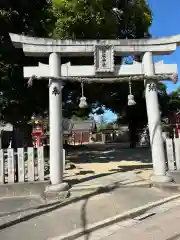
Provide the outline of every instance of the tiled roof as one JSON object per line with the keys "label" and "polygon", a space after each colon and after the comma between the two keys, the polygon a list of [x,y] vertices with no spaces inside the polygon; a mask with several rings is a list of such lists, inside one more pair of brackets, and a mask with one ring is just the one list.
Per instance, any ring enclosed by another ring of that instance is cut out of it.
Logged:
{"label": "tiled roof", "polygon": [[78,120],[76,121],[72,120],[72,126],[73,124],[72,130],[75,131],[87,130],[91,130],[95,128],[96,124],[95,126],[95,121],[93,120]]}
{"label": "tiled roof", "polygon": [[[65,118],[64,117],[62,121],[63,129],[63,133],[66,134],[71,134],[72,131],[90,130],[94,129],[96,125],[94,120],[73,120]],[[49,119],[47,118],[42,120],[45,126],[48,126],[49,124]]]}

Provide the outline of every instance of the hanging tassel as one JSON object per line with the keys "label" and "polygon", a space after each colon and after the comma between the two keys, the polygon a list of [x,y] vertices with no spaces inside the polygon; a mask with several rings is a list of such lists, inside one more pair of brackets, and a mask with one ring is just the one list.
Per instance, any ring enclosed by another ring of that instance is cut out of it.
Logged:
{"label": "hanging tassel", "polygon": [[34,80],[38,78],[34,75],[32,75],[29,79],[27,83],[28,87],[32,87]]}
{"label": "hanging tassel", "polygon": [[137,104],[136,103],[134,99],[134,95],[132,93],[132,88],[131,84],[132,86],[130,79],[129,81],[129,89],[128,102],[128,106],[132,106]]}
{"label": "hanging tassel", "polygon": [[87,108],[88,106],[86,99],[86,97],[84,97],[84,86],[82,81],[81,84],[82,95],[80,99],[79,108]]}

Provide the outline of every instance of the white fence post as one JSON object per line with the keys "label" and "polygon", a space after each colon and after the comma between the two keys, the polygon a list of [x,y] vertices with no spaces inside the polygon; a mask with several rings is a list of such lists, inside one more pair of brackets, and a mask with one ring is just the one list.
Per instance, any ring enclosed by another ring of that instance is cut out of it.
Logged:
{"label": "white fence post", "polygon": [[18,181],[20,182],[24,182],[25,178],[25,167],[24,160],[25,162],[24,155],[24,149],[22,148],[18,148],[17,150],[18,166]]}
{"label": "white fence post", "polygon": [[27,151],[28,157],[27,162],[28,160],[28,181],[34,181],[35,179],[35,173],[34,158],[34,148],[32,147],[28,147]]}
{"label": "white fence post", "polygon": [[0,183],[3,184],[5,183],[5,171],[4,164],[5,166],[4,157],[4,153],[3,149],[0,149]]}
{"label": "white fence post", "polygon": [[44,148],[43,146],[38,148],[37,149],[38,155],[37,153],[38,159],[38,173],[39,179],[40,181],[44,181]]}
{"label": "white fence post", "polygon": [[173,171],[175,170],[175,166],[174,161],[175,160],[174,157],[173,142],[173,140],[171,139],[166,139],[166,146],[167,154],[168,166],[168,170]]}
{"label": "white fence post", "polygon": [[176,164],[177,170],[180,170],[180,139],[179,138],[175,138],[177,139],[174,139],[175,153]]}
{"label": "white fence post", "polygon": [[8,148],[7,151],[7,155],[8,159],[7,157],[8,163],[8,183],[14,183],[15,181],[15,160],[14,153],[14,149],[10,148]]}
{"label": "white fence post", "polygon": [[64,148],[63,150],[63,173],[64,175],[66,161],[66,153]]}

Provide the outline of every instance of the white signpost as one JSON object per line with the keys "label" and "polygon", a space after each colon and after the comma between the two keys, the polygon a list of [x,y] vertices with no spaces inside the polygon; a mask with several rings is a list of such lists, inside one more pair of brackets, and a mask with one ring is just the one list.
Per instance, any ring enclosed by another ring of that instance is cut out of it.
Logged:
{"label": "white signpost", "polygon": [[[83,41],[43,39],[24,36],[14,34],[10,34],[11,39],[15,47],[22,48],[26,56],[43,56],[49,58],[49,65],[41,64],[36,67],[24,67],[24,78],[30,78],[35,75],[38,78],[44,78],[49,79],[49,107],[50,129],[50,175],[51,185],[48,190],[56,191],[66,189],[68,185],[63,182],[63,152],[62,129],[62,103],[61,101],[62,81],[66,81],[71,78],[80,82],[82,77],[88,81],[101,81],[109,83],[112,81],[140,81],[145,81],[145,92],[151,143],[154,174],[152,180],[158,182],[167,182],[172,179],[166,175],[164,147],[163,145],[157,93],[156,82],[160,80],[173,80],[175,83],[177,76],[177,64],[164,64],[163,62],[153,63],[153,56],[168,54],[176,50],[176,46],[180,44],[180,35],[166,38],[155,39],[117,40],[91,40]],[[61,65],[61,56],[80,56],[94,56],[94,65],[90,66],[73,66],[69,63]],[[131,65],[114,65],[114,56],[128,56],[130,55],[140,55],[144,57],[142,63],[135,62]]]}

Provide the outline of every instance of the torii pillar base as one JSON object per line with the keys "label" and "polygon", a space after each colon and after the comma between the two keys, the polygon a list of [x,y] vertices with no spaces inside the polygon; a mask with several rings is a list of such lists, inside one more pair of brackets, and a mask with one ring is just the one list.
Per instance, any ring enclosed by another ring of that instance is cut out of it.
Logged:
{"label": "torii pillar base", "polygon": [[168,183],[173,182],[173,178],[170,176],[166,175],[160,176],[162,175],[152,175],[151,178],[152,183]]}
{"label": "torii pillar base", "polygon": [[47,203],[51,203],[59,201],[63,201],[67,198],[68,198],[70,194],[69,190],[70,188],[68,183],[64,182],[56,185],[50,185],[46,186],[45,190],[43,194],[43,198],[46,202]]}

